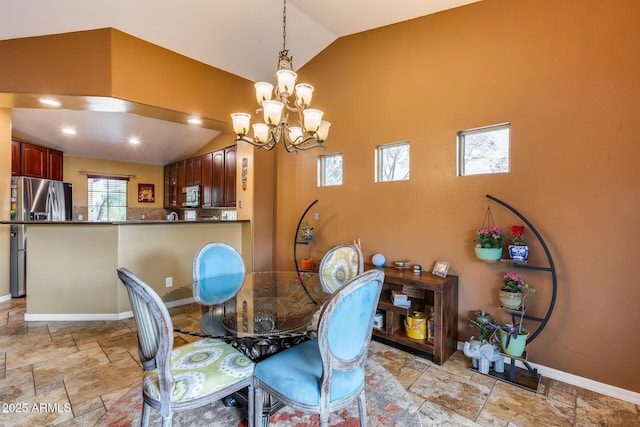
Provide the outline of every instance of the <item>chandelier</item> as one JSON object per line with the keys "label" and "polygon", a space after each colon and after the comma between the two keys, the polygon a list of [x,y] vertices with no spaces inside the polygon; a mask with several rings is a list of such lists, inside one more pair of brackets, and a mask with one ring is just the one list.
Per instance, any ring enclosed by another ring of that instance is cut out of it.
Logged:
{"label": "chandelier", "polygon": [[[261,82],[255,83],[256,99],[260,107],[256,112],[263,112],[264,123],[256,123],[252,125],[254,137],[247,136],[249,129],[251,114],[239,112],[231,114],[234,132],[238,135],[235,141],[243,141],[262,149],[269,150],[273,149],[281,138],[287,151],[291,152],[321,147],[325,148],[322,144],[326,139],[331,125],[329,121],[322,120],[323,112],[319,110],[310,108],[314,88],[310,84],[302,83],[296,84],[297,74],[293,71],[292,58],[288,54],[286,47],[286,0],[283,0],[283,50],[279,53],[278,66],[276,74],[277,84],[274,94],[274,86],[267,82]],[[291,126],[289,119],[289,112],[298,112],[298,126]],[[295,93],[295,101],[288,99]]]}

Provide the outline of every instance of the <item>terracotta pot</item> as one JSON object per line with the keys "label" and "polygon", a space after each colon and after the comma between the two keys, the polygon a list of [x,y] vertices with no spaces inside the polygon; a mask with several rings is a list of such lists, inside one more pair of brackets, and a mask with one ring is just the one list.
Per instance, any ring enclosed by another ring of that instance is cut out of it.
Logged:
{"label": "terracotta pot", "polygon": [[302,259],[301,262],[301,269],[307,271],[309,271],[313,269],[313,259]]}

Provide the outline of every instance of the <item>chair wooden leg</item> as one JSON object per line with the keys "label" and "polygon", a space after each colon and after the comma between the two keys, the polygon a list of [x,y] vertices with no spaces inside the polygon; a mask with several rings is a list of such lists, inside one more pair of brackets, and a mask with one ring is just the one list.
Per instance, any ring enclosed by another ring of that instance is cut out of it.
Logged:
{"label": "chair wooden leg", "polygon": [[248,417],[247,415],[248,423],[248,427],[254,427],[255,423],[255,418],[254,414],[255,412],[254,408],[255,404],[255,390],[253,385],[249,385],[248,390],[248,395],[247,399],[248,403]]}
{"label": "chair wooden leg", "polygon": [[360,422],[361,427],[367,427],[368,422],[367,417],[366,403],[365,394],[363,390],[358,397],[358,403]]}
{"label": "chair wooden leg", "polygon": [[149,405],[145,402],[143,402],[142,412],[141,417],[141,427],[148,427],[150,420],[151,406]]}
{"label": "chair wooden leg", "polygon": [[262,418],[263,406],[264,391],[259,387],[255,387],[254,392],[253,414],[250,413],[250,416],[253,415],[254,423],[254,427],[258,427],[262,426],[263,422]]}

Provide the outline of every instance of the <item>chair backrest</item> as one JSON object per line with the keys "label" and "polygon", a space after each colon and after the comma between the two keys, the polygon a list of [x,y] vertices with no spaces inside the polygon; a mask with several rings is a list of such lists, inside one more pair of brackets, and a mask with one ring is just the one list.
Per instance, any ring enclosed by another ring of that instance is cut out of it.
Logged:
{"label": "chair backrest", "polygon": [[364,370],[368,348],[371,337],[374,319],[384,280],[384,272],[377,270],[371,270],[361,274],[336,291],[327,302],[321,314],[318,330],[318,344],[323,366],[323,372],[320,384],[322,392],[329,391],[333,370],[341,371]]}
{"label": "chair backrest", "polygon": [[320,279],[322,286],[325,292],[332,293],[349,281],[364,271],[364,262],[362,253],[360,247],[354,244],[340,244],[332,248],[326,253],[322,259],[319,267]]}
{"label": "chair backrest", "polygon": [[236,295],[242,286],[246,270],[243,258],[236,249],[225,243],[214,242],[205,245],[199,249],[194,258],[193,267],[193,279],[198,282],[194,288],[194,297],[201,305],[213,305],[222,304]]}
{"label": "chair backrest", "polygon": [[145,370],[151,370],[157,368],[161,387],[166,387],[170,391],[173,384],[173,377],[170,370],[170,356],[173,345],[173,325],[168,310],[159,296],[151,287],[125,268],[117,269],[119,279],[123,282],[127,290],[137,328],[139,355]]}

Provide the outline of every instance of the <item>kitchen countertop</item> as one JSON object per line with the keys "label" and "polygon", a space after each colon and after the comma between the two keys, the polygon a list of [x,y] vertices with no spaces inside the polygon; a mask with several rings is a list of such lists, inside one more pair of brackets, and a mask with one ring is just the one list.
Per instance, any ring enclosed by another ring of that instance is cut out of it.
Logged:
{"label": "kitchen countertop", "polygon": [[200,224],[223,223],[236,223],[249,222],[249,220],[192,220],[191,221],[179,220],[174,221],[168,220],[140,220],[118,221],[78,221],[74,220],[70,221],[0,221],[0,224],[11,225],[23,224],[26,225],[133,225],[184,224]]}

